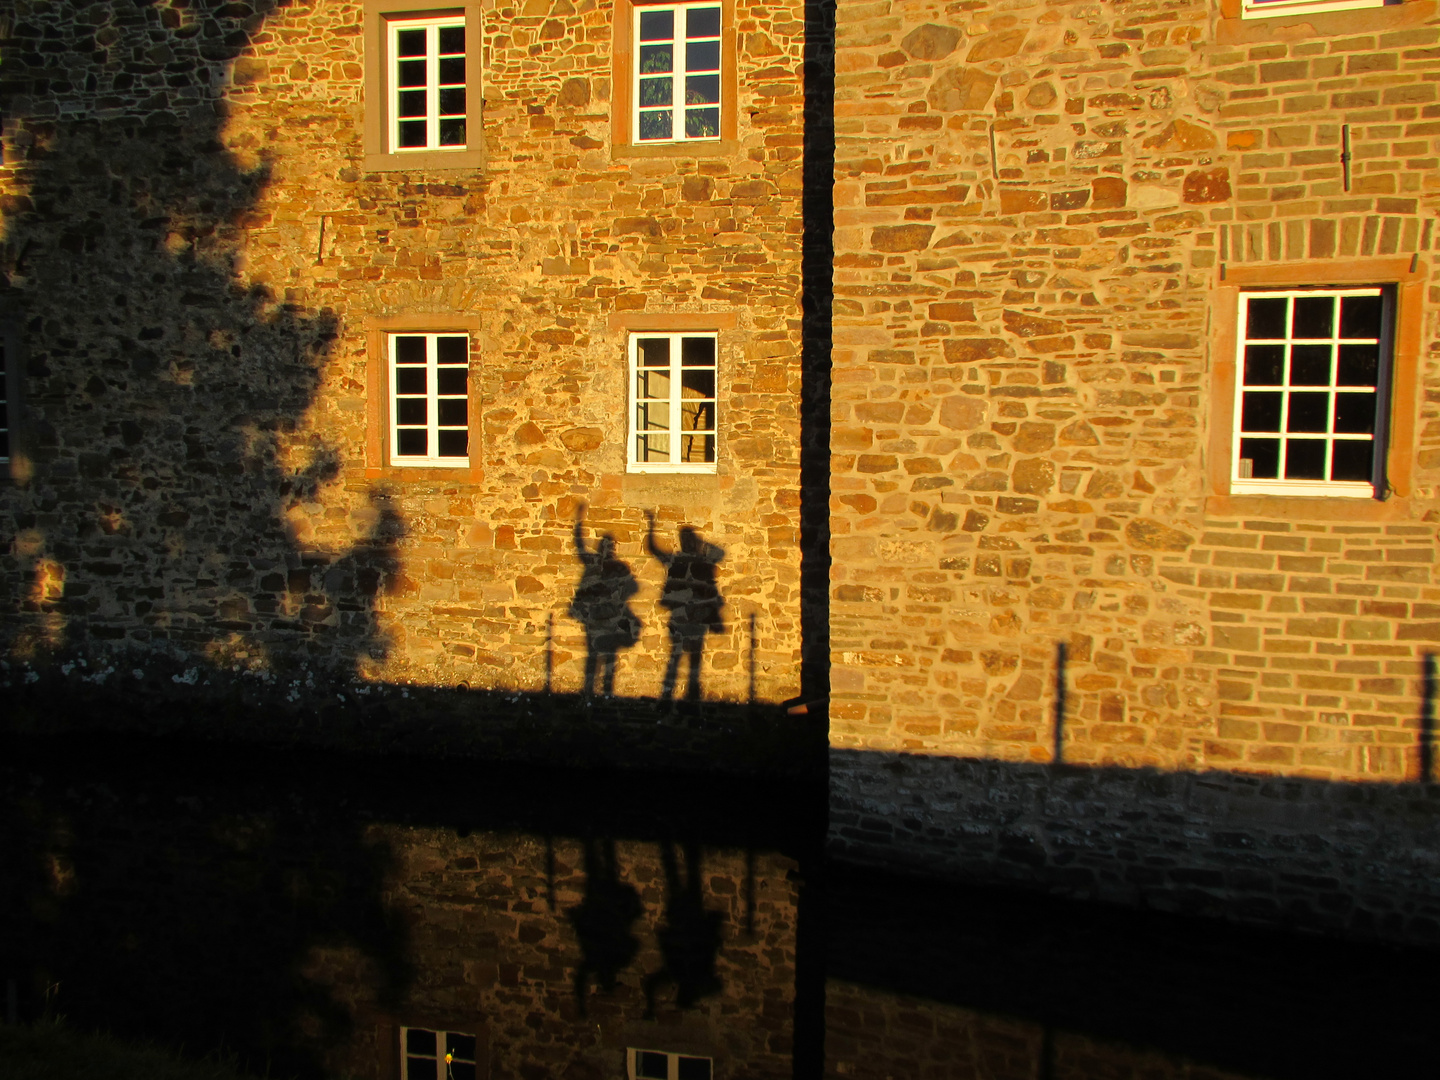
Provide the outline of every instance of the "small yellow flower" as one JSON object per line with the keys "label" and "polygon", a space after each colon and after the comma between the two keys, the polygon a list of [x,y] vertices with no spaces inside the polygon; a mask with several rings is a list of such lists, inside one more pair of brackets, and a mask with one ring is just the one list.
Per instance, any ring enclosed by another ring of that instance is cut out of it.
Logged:
{"label": "small yellow flower", "polygon": [[451,1052],[447,1052],[444,1059],[447,1065],[451,1064],[453,1061],[453,1056]]}

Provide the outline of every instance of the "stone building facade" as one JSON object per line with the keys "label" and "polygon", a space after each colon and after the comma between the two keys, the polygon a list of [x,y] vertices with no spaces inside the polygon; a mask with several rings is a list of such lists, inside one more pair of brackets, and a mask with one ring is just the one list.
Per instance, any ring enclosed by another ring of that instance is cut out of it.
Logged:
{"label": "stone building facade", "polygon": [[[9,482],[2,488],[5,686],[42,727],[63,690],[132,702],[120,724],[145,723],[157,697],[222,706],[215,729],[447,741],[485,731],[484,753],[545,756],[561,699],[583,707],[564,732],[574,759],[671,761],[682,742],[654,704],[705,703],[686,765],[802,765],[779,702],[829,695],[832,846],[840,855],[1105,897],[1406,936],[1440,927],[1428,768],[1437,628],[1432,254],[1440,23],[1432,0],[1377,6],[1256,0],[785,4],[383,0],[65,5],[18,0],[3,28],[3,334]],[[716,755],[758,714],[763,736],[735,759]]]}
{"label": "stone building facade", "polygon": [[[6,659],[50,672],[48,656],[196,681],[231,675],[289,683],[299,701],[319,682],[345,693],[376,684],[578,695],[587,679],[597,696],[778,702],[797,693],[800,198],[802,7],[671,6],[667,59],[637,39],[640,10],[630,3],[316,3],[13,5],[5,17],[4,311],[12,447],[3,504]],[[689,100],[719,98],[713,109],[688,109],[694,138],[654,139],[656,80],[639,76],[690,55]],[[638,387],[626,353],[639,348],[651,364],[667,344],[691,350]],[[630,428],[643,404],[656,431],[676,419],[701,435],[643,439]]]}
{"label": "stone building facade", "polygon": [[[1440,26],[1433,4],[1312,5],[1299,11],[1209,3],[900,3],[840,3],[837,17],[831,638],[832,843],[843,853],[1135,902],[1401,934],[1435,934],[1433,801],[1426,780],[1437,612],[1434,238]],[[1366,343],[1339,305],[1375,304]],[[1363,353],[1381,374],[1360,376],[1346,365]]]}

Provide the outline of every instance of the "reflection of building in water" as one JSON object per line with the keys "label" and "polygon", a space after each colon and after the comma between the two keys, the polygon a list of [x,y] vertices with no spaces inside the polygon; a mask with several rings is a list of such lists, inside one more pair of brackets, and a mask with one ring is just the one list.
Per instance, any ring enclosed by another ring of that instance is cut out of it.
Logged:
{"label": "reflection of building in water", "polygon": [[[541,838],[513,833],[475,833],[463,838],[450,831],[373,826],[366,839],[391,851],[391,870],[383,889],[387,911],[404,927],[404,960],[411,978],[395,1000],[386,1000],[372,970],[346,949],[313,948],[304,973],[353,1016],[353,1032],[324,1058],[333,1074],[401,1080],[428,1080],[447,1036],[462,1066],[473,1060],[479,1080],[523,1075],[610,1078],[625,1075],[628,1049],[686,1059],[685,1076],[712,1059],[715,1076],[790,1077],[796,901],[792,859],[756,853],[749,871],[743,851],[697,850],[695,891],[718,932],[683,948],[707,950],[712,978],[683,1007],[674,979],[654,980],[668,965],[665,935],[678,932],[669,916],[666,858],[659,844],[622,840],[613,845],[615,880],[607,887],[634,888],[635,906],[618,905],[616,933],[633,935],[635,950],[606,987],[600,978],[576,979],[586,955],[573,917],[596,892],[587,875],[599,869],[581,841],[555,838],[549,851]],[[639,1060],[637,1076],[650,1078],[659,1056]],[[403,1078],[396,1072],[402,1055],[410,1072]]]}

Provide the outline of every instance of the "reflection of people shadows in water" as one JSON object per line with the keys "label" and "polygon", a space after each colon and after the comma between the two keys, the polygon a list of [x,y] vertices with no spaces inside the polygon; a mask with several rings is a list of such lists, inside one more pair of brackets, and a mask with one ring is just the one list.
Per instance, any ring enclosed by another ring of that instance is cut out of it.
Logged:
{"label": "reflection of people shadows in water", "polygon": [[685,878],[682,882],[674,845],[667,842],[662,850],[667,889],[665,920],[656,933],[666,966],[645,978],[646,1016],[653,1018],[656,992],[662,984],[673,983],[676,988],[676,1005],[687,1009],[702,997],[720,991],[722,983],[714,968],[721,941],[719,912],[706,910],[703,904],[699,845],[687,844],[685,848]]}
{"label": "reflection of people shadows in water", "polygon": [[580,1015],[586,1012],[586,994],[592,974],[603,992],[609,993],[614,989],[619,971],[629,964],[638,951],[639,941],[628,929],[644,910],[635,887],[620,881],[614,842],[586,840],[585,847],[586,892],[583,901],[567,913],[578,938],[582,956],[574,977],[574,990]]}
{"label": "reflection of people shadows in water", "polygon": [[701,698],[700,663],[707,634],[723,632],[724,623],[720,613],[724,603],[716,583],[716,567],[724,555],[723,549],[706,542],[691,526],[682,526],[679,531],[680,549],[674,552],[665,552],[656,545],[654,514],[647,511],[649,527],[646,542],[648,551],[667,568],[667,577],[659,604],[670,611],[669,629],[671,650],[662,686],[662,699],[669,702],[674,699],[682,653],[688,657],[689,666],[685,700],[697,701]]}
{"label": "reflection of people shadows in water", "polygon": [[584,504],[578,510],[573,534],[577,556],[584,569],[568,613],[585,627],[586,653],[583,692],[588,695],[598,692],[609,698],[613,693],[617,655],[620,649],[631,647],[639,640],[640,624],[638,617],[629,609],[628,601],[638,590],[638,585],[627,564],[615,556],[615,539],[610,533],[600,537],[594,552],[588,549],[582,533]]}

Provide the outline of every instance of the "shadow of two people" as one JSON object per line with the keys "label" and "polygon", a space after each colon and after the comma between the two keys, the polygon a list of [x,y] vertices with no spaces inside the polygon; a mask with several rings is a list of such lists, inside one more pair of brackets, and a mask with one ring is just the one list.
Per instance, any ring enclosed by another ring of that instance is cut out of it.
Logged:
{"label": "shadow of two people", "polygon": [[[701,698],[700,665],[707,635],[724,631],[725,626],[721,613],[724,603],[717,584],[717,566],[725,554],[721,548],[704,540],[696,529],[683,524],[678,531],[678,549],[668,551],[656,541],[654,512],[647,511],[646,549],[667,571],[658,604],[668,611],[669,657],[662,682],[661,699],[668,702],[675,698],[681,660],[688,659],[685,701],[697,701]],[[628,603],[640,588],[630,566],[617,556],[615,536],[604,533],[590,549],[583,534],[584,504],[578,508],[573,534],[576,556],[584,568],[567,613],[585,628],[586,646],[583,694],[612,696],[618,652],[639,642],[642,625]]]}

